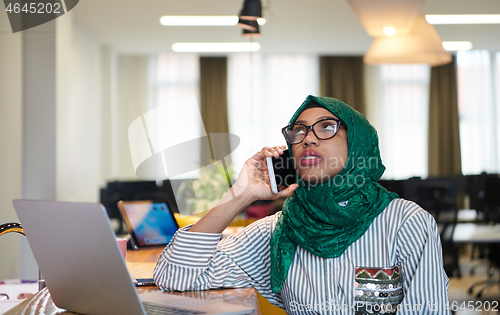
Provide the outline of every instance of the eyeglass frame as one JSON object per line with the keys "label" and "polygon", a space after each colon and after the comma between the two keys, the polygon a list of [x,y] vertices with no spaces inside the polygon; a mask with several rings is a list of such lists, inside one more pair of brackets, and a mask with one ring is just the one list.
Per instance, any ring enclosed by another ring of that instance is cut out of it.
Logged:
{"label": "eyeglass frame", "polygon": [[[318,140],[327,140],[332,138],[335,137],[338,132],[338,131],[343,124],[341,120],[333,117],[330,118],[325,118],[317,121],[311,125],[307,125],[299,123],[294,123],[286,126],[281,129],[282,133],[284,137],[287,142],[293,145],[302,143],[307,136],[310,129]],[[338,126],[335,132],[331,137],[325,138],[320,138],[315,132],[313,126],[317,125],[316,124],[327,120],[333,120],[337,122]],[[291,143],[287,138],[286,133],[286,129],[295,125],[300,125],[306,127],[306,133],[301,141],[296,143]]]}

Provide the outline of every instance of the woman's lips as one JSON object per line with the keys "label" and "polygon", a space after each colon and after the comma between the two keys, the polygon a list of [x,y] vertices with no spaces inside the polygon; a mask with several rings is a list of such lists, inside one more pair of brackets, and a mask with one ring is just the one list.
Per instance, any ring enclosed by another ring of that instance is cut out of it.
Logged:
{"label": "woman's lips", "polygon": [[315,157],[316,158],[305,158],[300,160],[300,165],[303,166],[308,166],[315,165],[321,162],[323,158],[319,158]]}
{"label": "woman's lips", "polygon": [[301,166],[308,166],[315,165],[319,163],[323,160],[323,158],[320,154],[313,150],[305,150],[301,155],[299,159],[300,165]]}

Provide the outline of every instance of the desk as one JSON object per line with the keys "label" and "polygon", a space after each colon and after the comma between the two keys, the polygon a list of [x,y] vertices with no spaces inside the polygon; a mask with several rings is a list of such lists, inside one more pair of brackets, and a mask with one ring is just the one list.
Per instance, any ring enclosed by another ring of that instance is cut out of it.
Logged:
{"label": "desk", "polygon": [[453,235],[453,243],[500,243],[500,224],[491,225],[489,224],[465,223],[458,223],[455,227]]}
{"label": "desk", "polygon": [[[260,315],[257,294],[254,288],[242,288],[240,289],[228,289],[200,291],[176,292],[168,293],[190,297],[206,299],[247,306],[255,309],[254,315]],[[47,288],[45,288],[5,313],[5,315],[51,315],[56,314],[67,315],[79,315],[61,309],[54,305]],[[163,248],[153,248],[144,250],[128,251],[126,262],[132,278],[151,278],[154,267]],[[157,287],[138,288],[139,294],[157,289]]]}

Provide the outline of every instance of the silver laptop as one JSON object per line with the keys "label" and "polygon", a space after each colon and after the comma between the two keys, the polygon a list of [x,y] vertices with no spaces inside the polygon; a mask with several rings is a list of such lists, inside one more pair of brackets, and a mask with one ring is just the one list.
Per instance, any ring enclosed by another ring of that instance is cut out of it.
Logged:
{"label": "silver laptop", "polygon": [[[23,228],[35,258],[42,273],[55,305],[72,312],[98,315],[149,314],[149,306],[163,308],[159,314],[247,314],[254,312],[252,308],[231,304],[172,295],[159,291],[151,293],[138,294],[126,266],[125,262],[118,246],[105,209],[101,204],[60,202],[27,200],[14,200],[13,204]],[[169,313],[167,309],[182,309],[177,313]]]}

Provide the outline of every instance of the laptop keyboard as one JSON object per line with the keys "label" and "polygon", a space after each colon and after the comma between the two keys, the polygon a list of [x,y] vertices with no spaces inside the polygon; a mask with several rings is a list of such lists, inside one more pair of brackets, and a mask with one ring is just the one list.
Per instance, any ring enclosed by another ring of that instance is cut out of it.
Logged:
{"label": "laptop keyboard", "polygon": [[159,305],[147,302],[142,302],[147,315],[158,315],[162,314],[171,315],[181,315],[202,314],[206,314],[206,312],[197,311],[181,308],[169,306]]}

